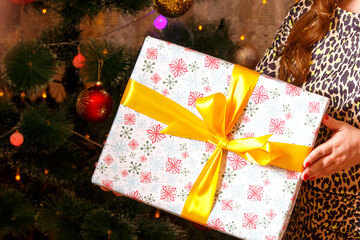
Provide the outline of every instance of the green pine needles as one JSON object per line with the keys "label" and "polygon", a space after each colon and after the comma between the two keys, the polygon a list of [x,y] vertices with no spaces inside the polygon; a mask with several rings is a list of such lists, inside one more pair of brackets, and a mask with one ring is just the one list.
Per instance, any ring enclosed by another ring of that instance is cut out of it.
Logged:
{"label": "green pine needles", "polygon": [[83,232],[87,239],[91,240],[114,239],[126,239],[128,240],[137,239],[135,232],[136,227],[128,218],[124,217],[119,217],[115,216],[115,214],[108,210],[101,209],[97,209],[92,211],[85,217],[83,227]]}
{"label": "green pine needles", "polygon": [[[105,85],[110,85],[120,79],[126,75],[130,66],[130,62],[125,50],[123,47],[118,47],[116,44],[107,42],[106,40],[95,40],[91,39],[84,44],[80,46],[81,53],[82,53],[86,60],[84,67],[80,69],[80,75],[84,81],[93,81],[95,82],[99,80]],[[98,75],[100,72],[100,80]],[[102,66],[101,68],[100,63]]]}
{"label": "green pine needles", "polygon": [[35,42],[31,43],[20,42],[9,50],[5,56],[4,62],[5,66],[5,71],[15,90],[20,91],[18,92],[32,90],[43,86],[49,82],[53,76],[55,72],[55,59],[54,57],[47,48],[40,44]]}
{"label": "green pine needles", "polygon": [[70,120],[66,119],[66,113],[62,110],[54,112],[50,110],[46,104],[41,104],[38,106],[30,106],[22,112],[22,116],[20,129],[23,131],[24,137],[30,139],[34,141],[42,147],[55,148],[60,146],[67,141],[67,139],[72,135],[71,131],[73,127],[73,124]]}
{"label": "green pine needles", "polygon": [[32,207],[30,207],[24,195],[14,189],[8,189],[3,185],[0,190],[0,239],[11,236],[16,237],[21,237],[25,236],[26,232],[32,228],[34,219],[35,211]]}

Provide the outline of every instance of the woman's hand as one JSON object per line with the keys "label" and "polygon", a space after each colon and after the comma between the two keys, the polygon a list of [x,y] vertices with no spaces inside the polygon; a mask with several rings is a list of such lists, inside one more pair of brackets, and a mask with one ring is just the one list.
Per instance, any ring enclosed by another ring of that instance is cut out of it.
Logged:
{"label": "woman's hand", "polygon": [[341,170],[346,169],[360,163],[360,129],[359,129],[348,124],[325,115],[322,121],[323,124],[331,130],[331,137],[329,140],[315,148],[304,161],[304,166],[305,168],[301,176],[303,180],[319,178],[332,174]]}

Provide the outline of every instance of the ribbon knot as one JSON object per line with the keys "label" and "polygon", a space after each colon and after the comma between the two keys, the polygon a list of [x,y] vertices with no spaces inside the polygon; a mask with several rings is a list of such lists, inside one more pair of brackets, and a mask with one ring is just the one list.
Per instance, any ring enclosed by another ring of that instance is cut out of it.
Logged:
{"label": "ribbon knot", "polygon": [[227,137],[222,138],[218,143],[217,146],[218,147],[222,149],[228,150],[229,149],[230,139],[229,141]]}

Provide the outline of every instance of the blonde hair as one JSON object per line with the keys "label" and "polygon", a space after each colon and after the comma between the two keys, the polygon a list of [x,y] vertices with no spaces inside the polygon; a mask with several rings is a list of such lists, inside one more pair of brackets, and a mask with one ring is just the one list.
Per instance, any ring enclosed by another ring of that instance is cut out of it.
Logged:
{"label": "blonde hair", "polygon": [[281,57],[279,78],[285,81],[287,81],[290,76],[292,77],[292,84],[299,85],[305,82],[309,72],[311,57],[311,53],[313,48],[313,44],[324,37],[329,30],[330,22],[334,14],[337,7],[338,0],[313,0],[312,3],[311,9],[304,13],[294,25],[287,39],[287,42],[281,48],[279,53]]}

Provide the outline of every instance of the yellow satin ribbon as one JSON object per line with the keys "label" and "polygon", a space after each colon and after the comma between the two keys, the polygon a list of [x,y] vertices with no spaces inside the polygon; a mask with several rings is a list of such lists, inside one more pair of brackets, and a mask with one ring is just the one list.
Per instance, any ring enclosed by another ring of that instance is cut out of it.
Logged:
{"label": "yellow satin ribbon", "polygon": [[217,146],[215,150],[208,160],[194,184],[185,203],[181,216],[187,219],[200,224],[205,225],[210,214],[218,181],[223,150],[228,150],[238,154],[249,161],[261,165],[265,165],[269,164],[291,170],[301,172],[303,169],[303,161],[310,152],[312,148],[305,146],[291,144],[271,142],[268,141],[271,135],[249,138],[244,138],[232,140],[228,140],[227,137],[238,120],[248,101],[259,77],[259,73],[235,64],[227,98],[222,93],[217,93],[207,97],[197,99],[196,103],[196,107],[203,119],[198,118],[196,115],[172,100],[141,84],[131,79],[129,81],[122,99],[121,104],[141,113],[169,126],[161,132],[161,133],[213,143]]}

